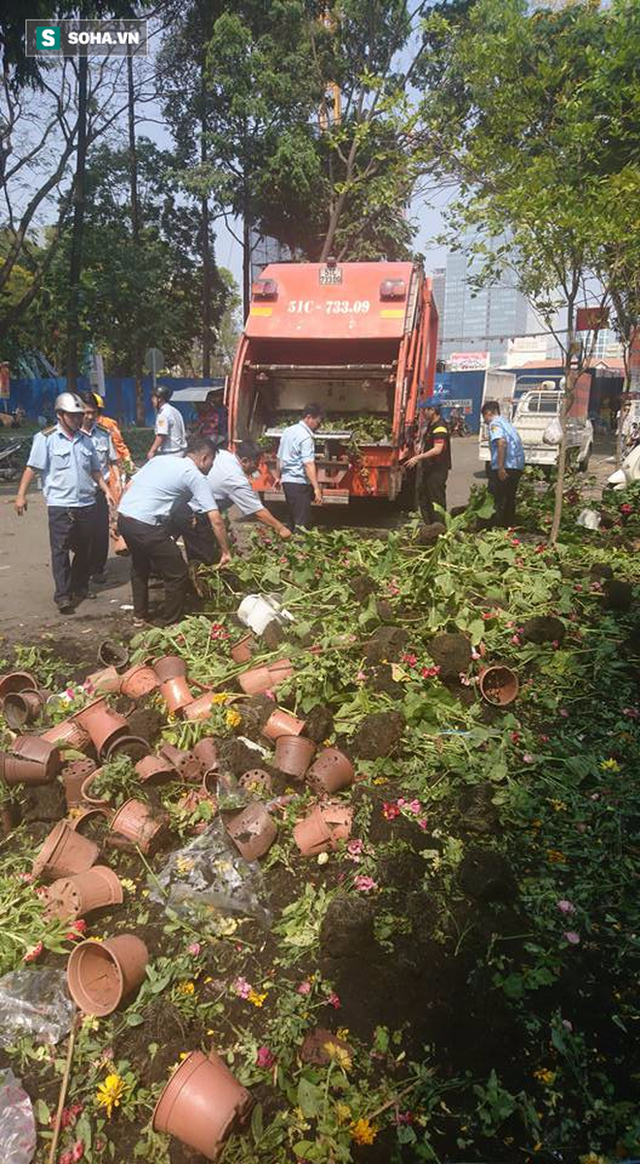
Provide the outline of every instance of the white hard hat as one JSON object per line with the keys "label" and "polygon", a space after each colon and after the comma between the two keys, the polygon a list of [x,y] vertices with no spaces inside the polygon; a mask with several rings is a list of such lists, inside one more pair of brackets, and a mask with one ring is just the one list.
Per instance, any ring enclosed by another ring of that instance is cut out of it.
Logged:
{"label": "white hard hat", "polygon": [[85,410],[85,406],[79,397],[75,393],[69,392],[63,392],[55,399],[54,409],[56,413],[62,412],[73,413],[80,413],[84,414]]}

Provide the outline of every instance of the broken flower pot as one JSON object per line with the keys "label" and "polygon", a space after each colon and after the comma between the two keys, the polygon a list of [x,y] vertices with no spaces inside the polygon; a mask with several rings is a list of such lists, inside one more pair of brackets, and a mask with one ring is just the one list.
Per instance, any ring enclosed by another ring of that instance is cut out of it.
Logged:
{"label": "broken flower pot", "polygon": [[123,836],[146,854],[151,852],[160,842],[166,821],[165,817],[161,816],[155,817],[147,804],[134,798],[129,798],[114,815],[110,824],[110,831]]}
{"label": "broken flower pot", "polygon": [[175,766],[181,778],[188,781],[195,781],[200,779],[202,775],[202,765],[195,752],[183,751],[170,744],[164,744],[159,750],[158,754],[166,759]]}
{"label": "broken flower pot", "polygon": [[40,735],[40,739],[56,744],[60,748],[67,748],[78,751],[84,751],[89,747],[91,742],[89,734],[82,725],[75,721],[75,717],[60,722]]}
{"label": "broken flower pot", "polygon": [[145,664],[139,664],[128,669],[120,678],[120,689],[122,693],[133,700],[137,700],[148,695],[159,687],[160,681],[152,668]]}
{"label": "broken flower pot", "polygon": [[316,751],[316,746],[314,742],[304,737],[297,735],[281,735],[276,741],[274,763],[281,771],[293,777],[302,778],[307,771]]}
{"label": "broken flower pot", "polygon": [[2,707],[2,711],[6,721],[12,729],[18,731],[27,724],[35,722],[41,714],[46,699],[38,691],[26,690],[22,692],[9,692],[5,697]]}
{"label": "broken flower pot", "polygon": [[184,708],[184,715],[187,720],[195,722],[209,718],[212,708],[216,702],[216,697],[214,692],[206,692],[193,700]]}
{"label": "broken flower pot", "polygon": [[165,703],[168,712],[174,715],[183,710],[185,707],[194,702],[194,698],[191,692],[184,676],[176,676],[161,683],[160,690],[160,694]]}
{"label": "broken flower pot", "polygon": [[292,736],[301,734],[305,727],[305,722],[299,719],[290,713],[277,707],[271,714],[261,730],[267,738],[276,741],[280,735],[288,735]]}
{"label": "broken flower pot", "polygon": [[211,771],[216,769],[218,764],[218,750],[215,740],[211,737],[205,737],[196,744],[193,749],[193,755],[200,763],[205,772]]}
{"label": "broken flower pot", "polygon": [[514,701],[518,694],[519,688],[519,682],[516,673],[510,668],[503,665],[495,665],[485,669],[480,676],[480,689],[483,696],[488,702],[496,706],[505,706]]}
{"label": "broken flower pot", "polygon": [[262,769],[251,769],[246,772],[239,778],[238,782],[240,787],[247,791],[258,795],[271,793],[272,787],[272,777],[268,772]]}
{"label": "broken flower pot", "polygon": [[156,785],[179,779],[179,773],[173,764],[162,756],[147,755],[135,764],[136,772],[141,782]]}
{"label": "broken flower pot", "polygon": [[102,695],[111,694],[119,694],[121,687],[121,677],[114,666],[109,666],[88,676],[85,682],[88,690],[97,692]]}
{"label": "broken flower pot", "polygon": [[294,840],[303,856],[312,856],[335,849],[341,840],[347,840],[350,835],[354,808],[341,802],[329,802],[317,806],[304,818],[295,825],[293,831]]}
{"label": "broken flower pot", "polygon": [[128,721],[121,715],[111,709],[103,697],[93,701],[72,717],[80,727],[86,730],[99,756],[106,754],[110,745],[120,736],[128,733]]}
{"label": "broken flower pot", "polygon": [[61,820],[53,829],[46,839],[35,859],[32,868],[33,875],[52,881],[64,877],[70,877],[90,869],[96,862],[99,851],[97,844],[72,829],[68,821]]}
{"label": "broken flower pot", "polygon": [[113,807],[110,801],[106,798],[96,793],[92,793],[92,785],[96,778],[100,776],[102,769],[98,768],[91,772],[85,779],[81,787],[81,804],[83,807],[96,808],[104,808],[108,809]]}
{"label": "broken flower pot", "polygon": [[256,860],[265,854],[273,843],[277,834],[277,825],[262,803],[258,801],[253,801],[242,811],[225,820],[225,826],[228,834],[245,860],[250,861]]}
{"label": "broken flower pot", "polygon": [[13,672],[5,675],[0,678],[0,707],[9,693],[17,693],[29,690],[37,691],[38,684],[35,678],[30,674],[26,672]]}
{"label": "broken flower pot", "polygon": [[329,747],[320,752],[316,757],[306,775],[307,781],[316,792],[332,794],[352,784],[355,776],[353,765],[347,756],[337,748]]}
{"label": "broken flower pot", "polygon": [[96,772],[96,764],[89,757],[72,761],[65,765],[62,770],[61,775],[64,786],[67,808],[74,808],[81,804],[82,796],[82,787],[87,778]]}
{"label": "broken flower pot", "polygon": [[49,783],[54,780],[60,768],[61,761],[59,749],[52,743],[38,736],[19,736],[13,741],[10,751],[2,757],[2,775],[6,783],[10,785],[20,784],[37,785]]}
{"label": "broken flower pot", "polygon": [[164,683],[175,678],[186,678],[187,669],[185,660],[181,656],[174,655],[158,658],[153,664],[153,668],[160,683]]}
{"label": "broken flower pot", "polygon": [[115,872],[106,866],[96,865],[85,872],[72,877],[59,879],[52,883],[46,892],[46,915],[65,921],[71,921],[85,916],[96,909],[111,905],[121,904],[123,900],[123,889],[119,878]]}
{"label": "broken flower pot", "polygon": [[147,948],[142,940],[134,935],[126,934],[100,942],[86,940],[77,945],[70,955],[67,966],[67,981],[69,992],[79,1008],[85,1013],[100,1017],[111,1014],[125,997],[131,994],[144,980],[149,957]]}
{"label": "broken flower pot", "polygon": [[153,1114],[152,1126],[155,1131],[167,1133],[210,1160],[215,1161],[219,1155],[223,1142],[237,1120],[242,1120],[251,1106],[251,1094],[240,1085],[222,1059],[213,1050],[207,1058],[201,1051],[195,1051],[188,1055],[173,1074],[162,1093]]}

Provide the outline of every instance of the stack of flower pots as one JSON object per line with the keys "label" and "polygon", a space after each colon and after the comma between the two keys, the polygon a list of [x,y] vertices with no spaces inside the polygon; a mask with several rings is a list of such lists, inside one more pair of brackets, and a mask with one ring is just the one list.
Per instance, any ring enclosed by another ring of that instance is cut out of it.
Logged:
{"label": "stack of flower pots", "polygon": [[160,693],[170,714],[176,715],[193,702],[193,696],[188,685],[186,675],[186,664],[180,656],[166,656],[154,662],[154,671],[160,683]]}

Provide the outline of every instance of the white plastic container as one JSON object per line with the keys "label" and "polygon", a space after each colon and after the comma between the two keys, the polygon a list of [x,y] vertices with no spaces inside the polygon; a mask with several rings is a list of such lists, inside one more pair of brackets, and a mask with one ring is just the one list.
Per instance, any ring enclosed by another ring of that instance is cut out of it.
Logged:
{"label": "white plastic container", "polygon": [[275,620],[282,622],[288,621],[292,622],[293,618],[289,612],[282,608],[279,602],[271,595],[264,596],[252,594],[245,597],[238,608],[237,615],[240,621],[256,635],[262,635],[269,624]]}

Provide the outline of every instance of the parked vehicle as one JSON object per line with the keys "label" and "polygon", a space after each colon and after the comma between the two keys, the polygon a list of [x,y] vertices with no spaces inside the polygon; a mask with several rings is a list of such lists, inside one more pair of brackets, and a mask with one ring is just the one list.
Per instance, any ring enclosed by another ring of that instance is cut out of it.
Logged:
{"label": "parked vehicle", "polygon": [[326,264],[297,263],[268,265],[253,285],[250,311],[231,371],[228,398],[230,439],[234,441],[248,438],[259,441],[264,449],[264,462],[254,484],[270,500],[282,500],[282,493],[272,489],[278,443],[283,427],[298,418],[305,403],[315,401],[326,410],[325,422],[315,434],[318,474],[326,503],[348,504],[353,497],[397,498],[403,484],[404,470],[401,462],[418,450],[418,399],[433,393],[437,338],[437,313],[430,284],[418,266],[405,262],[338,263],[330,258]]}
{"label": "parked vehicle", "polygon": [[[546,466],[557,464],[559,443],[550,436],[555,427],[551,422],[559,418],[563,395],[563,380],[556,379],[526,386],[522,394],[501,400],[501,412],[513,423],[523,442],[526,464]],[[574,398],[565,421],[568,454],[577,461],[579,469],[586,471],[593,447],[593,426],[587,415],[590,380],[588,376],[579,380],[574,393]],[[479,436],[479,459],[488,463],[490,456],[486,426],[482,424]],[[496,395],[490,396],[485,387],[485,399],[497,399]]]}

